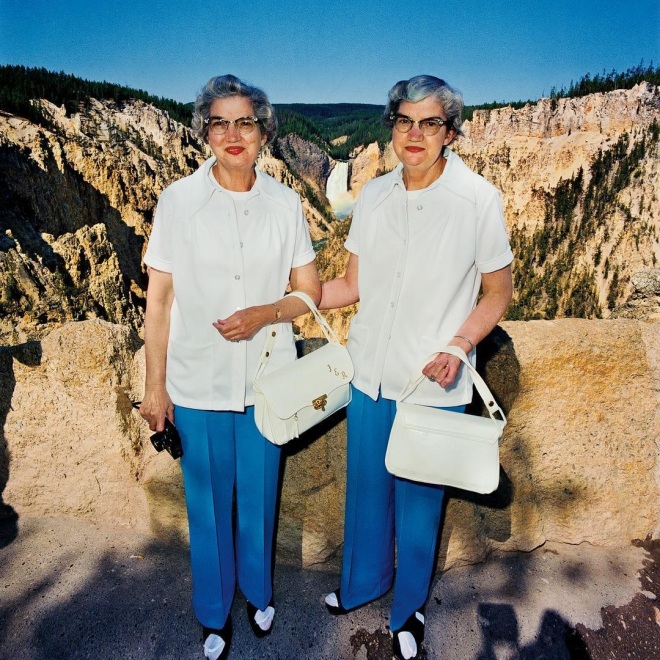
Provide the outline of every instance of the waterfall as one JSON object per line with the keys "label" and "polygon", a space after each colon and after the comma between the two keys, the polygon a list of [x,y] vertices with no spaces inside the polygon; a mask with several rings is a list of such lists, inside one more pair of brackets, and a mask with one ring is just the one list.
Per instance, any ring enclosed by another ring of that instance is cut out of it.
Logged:
{"label": "waterfall", "polygon": [[354,204],[354,200],[352,196],[348,191],[348,162],[337,162],[330,174],[327,181],[326,194],[335,215],[339,218],[345,218],[351,211]]}

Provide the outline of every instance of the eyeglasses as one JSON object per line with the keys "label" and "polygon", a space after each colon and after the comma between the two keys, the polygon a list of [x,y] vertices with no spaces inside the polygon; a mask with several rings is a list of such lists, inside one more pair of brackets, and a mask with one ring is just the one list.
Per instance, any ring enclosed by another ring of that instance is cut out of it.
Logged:
{"label": "eyeglasses", "polygon": [[436,135],[440,130],[442,126],[451,126],[451,121],[436,117],[432,117],[421,119],[416,121],[405,115],[399,114],[392,114],[389,118],[394,128],[401,133],[408,133],[416,123],[423,135],[428,136]]}
{"label": "eyeglasses", "polygon": [[259,118],[255,116],[247,116],[238,118],[234,120],[230,120],[220,117],[212,116],[204,121],[208,125],[210,132],[217,136],[225,134],[232,123],[241,135],[247,135],[253,132],[259,122]]}

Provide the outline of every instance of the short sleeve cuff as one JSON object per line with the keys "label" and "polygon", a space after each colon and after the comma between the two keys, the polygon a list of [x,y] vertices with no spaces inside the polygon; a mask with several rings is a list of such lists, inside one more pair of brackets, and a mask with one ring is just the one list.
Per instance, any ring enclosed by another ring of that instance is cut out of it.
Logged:
{"label": "short sleeve cuff", "polygon": [[160,259],[151,254],[147,251],[144,257],[144,263],[148,266],[160,271],[168,273],[172,273],[172,268],[171,263]]}
{"label": "short sleeve cuff", "polygon": [[293,258],[292,268],[296,268],[301,267],[310,263],[314,261],[317,256],[312,248],[299,255],[296,255],[294,259]]}
{"label": "short sleeve cuff", "polygon": [[354,254],[359,256],[359,250],[357,242],[355,241],[349,236],[346,240],[344,244],[345,249]]}
{"label": "short sleeve cuff", "polygon": [[476,264],[479,272],[484,273],[490,273],[501,269],[512,263],[513,259],[513,254],[510,247],[505,253],[498,257],[485,262]]}

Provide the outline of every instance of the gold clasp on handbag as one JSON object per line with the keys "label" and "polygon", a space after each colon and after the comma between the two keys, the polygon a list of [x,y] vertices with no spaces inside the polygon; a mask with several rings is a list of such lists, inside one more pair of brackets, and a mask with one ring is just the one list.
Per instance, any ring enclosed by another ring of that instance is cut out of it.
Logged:
{"label": "gold clasp on handbag", "polygon": [[320,410],[324,411],[327,404],[327,394],[323,394],[312,401],[312,404],[315,410]]}

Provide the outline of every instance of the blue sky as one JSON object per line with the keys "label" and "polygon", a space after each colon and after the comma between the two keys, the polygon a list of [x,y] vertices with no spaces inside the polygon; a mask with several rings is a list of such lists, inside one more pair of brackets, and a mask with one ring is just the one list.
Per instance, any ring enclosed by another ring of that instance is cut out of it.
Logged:
{"label": "blue sky", "polygon": [[0,64],[21,64],[66,72],[95,81],[106,80],[184,102],[193,100],[202,85],[213,75],[230,72],[266,90],[272,102],[358,102],[384,104],[388,89],[397,81],[424,72],[442,77],[463,92],[466,103],[536,99],[589,73],[622,71],[640,63],[660,65],[660,2],[656,0],[485,0],[481,2],[314,0],[306,2],[287,0],[208,0],[199,4],[168,0],[0,0]]}

